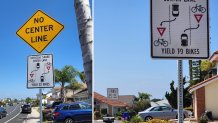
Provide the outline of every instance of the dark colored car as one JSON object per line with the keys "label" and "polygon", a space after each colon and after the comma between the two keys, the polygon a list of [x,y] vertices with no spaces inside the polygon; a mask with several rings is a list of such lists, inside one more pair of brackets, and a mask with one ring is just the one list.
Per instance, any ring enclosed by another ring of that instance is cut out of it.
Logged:
{"label": "dark colored car", "polygon": [[55,108],[54,113],[54,123],[66,123],[83,122],[92,122],[92,109],[90,105],[88,103],[84,102],[74,102],[70,104],[61,104]]}
{"label": "dark colored car", "polygon": [[179,5],[177,4],[173,4],[172,7],[172,14],[174,17],[178,17],[179,15]]}
{"label": "dark colored car", "polygon": [[31,105],[27,104],[24,104],[22,107],[22,113],[31,113],[32,109],[31,111]]}
{"label": "dark colored car", "polygon": [[9,106],[13,106],[13,103],[9,103]]}
{"label": "dark colored car", "polygon": [[7,111],[2,107],[0,107],[0,119],[2,119],[2,118],[7,116]]}
{"label": "dark colored car", "polygon": [[188,46],[188,35],[186,34],[182,34],[181,37],[181,46]]}
{"label": "dark colored car", "polygon": [[53,109],[60,104],[64,102],[60,101],[55,101],[54,103],[53,101],[51,108]]}
{"label": "dark colored car", "polygon": [[64,102],[61,101],[56,101],[54,102],[50,105],[46,105],[44,110],[41,112],[43,112],[43,116],[48,120],[51,121],[53,118],[53,112],[56,107],[57,106],[61,104],[62,103]]}

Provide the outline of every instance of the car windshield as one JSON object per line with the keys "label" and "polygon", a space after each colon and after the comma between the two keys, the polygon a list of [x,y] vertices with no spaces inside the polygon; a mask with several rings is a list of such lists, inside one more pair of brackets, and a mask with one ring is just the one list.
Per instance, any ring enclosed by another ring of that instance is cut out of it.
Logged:
{"label": "car windshield", "polygon": [[155,107],[151,107],[145,110],[143,111],[149,111]]}
{"label": "car windshield", "polygon": [[26,108],[31,106],[30,105],[25,105],[22,107]]}
{"label": "car windshield", "polygon": [[79,104],[82,110],[83,109],[91,109],[91,105],[87,104]]}
{"label": "car windshield", "polygon": [[173,5],[173,9],[174,11],[178,11],[179,5]]}

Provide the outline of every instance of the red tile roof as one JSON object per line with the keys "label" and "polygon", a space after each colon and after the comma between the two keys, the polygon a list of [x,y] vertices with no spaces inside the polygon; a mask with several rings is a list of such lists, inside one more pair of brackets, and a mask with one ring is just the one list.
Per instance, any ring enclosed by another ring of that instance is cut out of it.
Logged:
{"label": "red tile roof", "polygon": [[189,91],[190,93],[196,90],[209,84],[212,82],[214,82],[212,81],[218,78],[218,75],[217,75],[215,76],[214,76],[201,82],[197,84],[192,86],[192,87],[189,88]]}
{"label": "red tile roof", "polygon": [[211,62],[214,62],[214,60],[217,60],[218,51],[215,51],[211,56],[209,59]]}
{"label": "red tile roof", "polygon": [[108,98],[104,96],[99,94],[100,93],[94,92],[94,99],[96,99],[103,103],[105,103],[112,106],[121,107],[126,107],[127,105],[127,104],[117,100],[113,100],[109,99]]}

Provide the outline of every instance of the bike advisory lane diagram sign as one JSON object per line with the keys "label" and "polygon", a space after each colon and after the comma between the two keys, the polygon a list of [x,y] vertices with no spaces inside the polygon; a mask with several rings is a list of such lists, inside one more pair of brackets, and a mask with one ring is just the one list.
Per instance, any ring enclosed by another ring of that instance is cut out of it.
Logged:
{"label": "bike advisory lane diagram sign", "polygon": [[27,75],[27,88],[53,88],[54,86],[54,82],[53,65],[53,56],[50,54],[44,54],[42,55],[34,55],[28,56]]}
{"label": "bike advisory lane diagram sign", "polygon": [[39,53],[41,53],[51,42],[61,31],[64,27],[64,26],[46,14],[40,10],[38,10],[20,29],[15,33]]}
{"label": "bike advisory lane diagram sign", "polygon": [[164,58],[187,59],[205,59],[209,57],[209,19],[208,4],[208,0],[151,0],[151,58]]}

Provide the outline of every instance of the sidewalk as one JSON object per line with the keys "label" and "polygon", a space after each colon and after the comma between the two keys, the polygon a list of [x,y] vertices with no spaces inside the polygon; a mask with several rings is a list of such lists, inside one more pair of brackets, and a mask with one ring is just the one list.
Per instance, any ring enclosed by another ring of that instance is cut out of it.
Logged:
{"label": "sidewalk", "polygon": [[28,113],[27,118],[23,123],[39,123],[40,120],[39,119],[40,115],[38,111],[39,108],[37,107],[33,107],[32,110],[31,114],[29,114]]}

